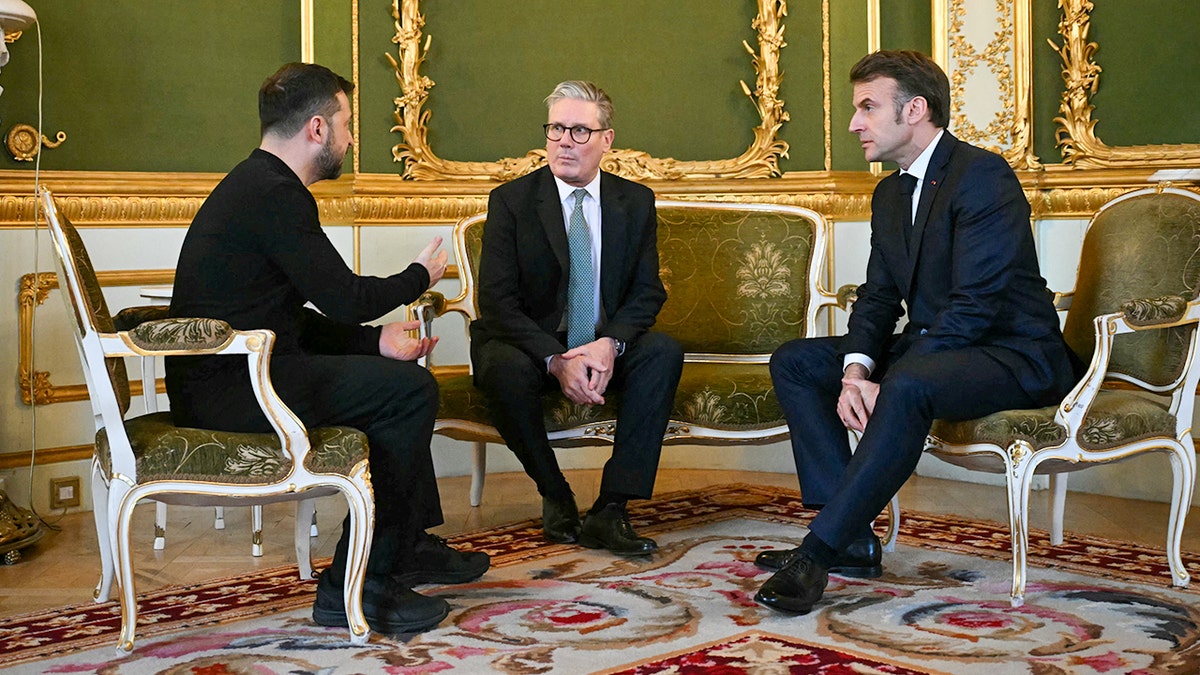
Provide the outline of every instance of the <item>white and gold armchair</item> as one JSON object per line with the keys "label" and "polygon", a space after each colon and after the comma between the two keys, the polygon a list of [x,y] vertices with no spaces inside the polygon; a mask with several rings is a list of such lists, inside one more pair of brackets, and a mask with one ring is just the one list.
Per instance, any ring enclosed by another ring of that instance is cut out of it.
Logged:
{"label": "white and gold armchair", "polygon": [[1061,544],[1066,473],[1148,452],[1166,453],[1173,475],[1166,552],[1174,586],[1185,587],[1191,578],[1181,559],[1181,539],[1194,488],[1197,462],[1192,437],[1193,409],[1199,378],[1200,314],[1200,194],[1162,187],[1135,191],[1109,202],[1093,217],[1086,232],[1075,291],[1060,296],[1059,306],[1068,310],[1063,332],[1070,347],[1089,365],[1082,379],[1059,405],[1041,409],[1003,411],[975,420],[934,423],[925,450],[943,460],[971,469],[1002,473],[1006,476],[1013,557],[1012,605],[1022,605],[1025,593],[1030,489],[1035,475],[1051,476],[1052,544]]}
{"label": "white and gold armchair", "polygon": [[[94,595],[97,602],[108,601],[115,577],[120,589],[122,624],[117,653],[129,653],[134,646],[137,610],[132,563],[131,521],[135,504],[145,498],[173,504],[204,505],[245,505],[302,500],[325,494],[343,493],[349,505],[351,540],[344,599],[353,644],[365,644],[370,634],[360,602],[373,529],[374,509],[367,459],[367,440],[361,432],[344,426],[307,430],[276,394],[269,379],[270,354],[275,335],[269,330],[238,331],[221,321],[210,319],[168,319],[145,322],[128,331],[116,331],[84,244],[73,226],[58,209],[51,193],[42,187],[38,196],[49,226],[63,296],[86,379],[96,430],[91,489],[103,573]],[[175,427],[168,412],[125,418],[129,405],[129,386],[123,357],[245,354],[256,396],[275,433],[233,433]],[[296,523],[297,536],[307,544],[310,522],[302,517]]]}

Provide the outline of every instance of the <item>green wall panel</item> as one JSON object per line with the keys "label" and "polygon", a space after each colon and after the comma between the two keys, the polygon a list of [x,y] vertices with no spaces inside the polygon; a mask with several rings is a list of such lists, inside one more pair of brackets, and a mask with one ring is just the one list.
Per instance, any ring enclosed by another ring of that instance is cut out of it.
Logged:
{"label": "green wall panel", "polygon": [[[282,63],[299,59],[299,3],[294,0],[236,2],[229,0],[32,0],[42,27],[44,46],[44,131],[49,137],[60,130],[67,132],[67,142],[43,155],[42,168],[106,171],[226,171],[258,144],[257,91],[263,79]],[[1,75],[0,117],[4,131],[17,122],[37,124],[37,32],[30,30],[12,47],[12,59]],[[0,166],[8,168],[33,168],[31,163],[15,162],[6,152]]]}
{"label": "green wall panel", "polygon": [[1091,97],[1096,136],[1109,146],[1155,144],[1200,143],[1200,115],[1195,114],[1200,98],[1197,94],[1196,77],[1200,70],[1200,44],[1195,37],[1200,24],[1200,4],[1194,0],[1158,0],[1142,2],[1108,0],[1096,3],[1091,15],[1090,38],[1100,46],[1093,59],[1101,68],[1098,91]]}
{"label": "green wall panel", "polygon": [[837,170],[866,170],[868,166],[857,138],[847,130],[853,113],[853,88],[849,81],[849,69],[868,52],[866,2],[831,2],[831,73],[832,169]]}
{"label": "green wall panel", "polygon": [[787,45],[780,53],[780,69],[783,75],[780,88],[780,96],[791,119],[783,125],[778,135],[790,145],[788,157],[780,160],[781,171],[819,171],[824,169],[824,110],[822,4],[820,0],[791,1],[788,5],[785,38]]}
{"label": "green wall panel", "polygon": [[932,24],[929,0],[880,0],[880,40],[882,49],[893,50],[906,49],[919,51],[926,54],[932,54]]}
{"label": "green wall panel", "polygon": [[1062,60],[1050,43],[1061,46],[1062,40],[1058,33],[1058,25],[1062,14],[1054,2],[1034,1],[1031,8],[1032,36],[1031,44],[1033,67],[1033,128],[1034,152],[1043,164],[1056,164],[1062,162],[1062,152],[1056,145],[1056,133],[1058,126],[1053,120],[1060,115],[1058,111],[1065,85],[1062,75]]}

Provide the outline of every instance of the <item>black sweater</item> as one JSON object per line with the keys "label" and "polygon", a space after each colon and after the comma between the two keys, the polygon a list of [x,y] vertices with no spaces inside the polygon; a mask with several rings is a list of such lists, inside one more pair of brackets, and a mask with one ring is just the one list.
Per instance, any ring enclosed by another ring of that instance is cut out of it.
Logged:
{"label": "black sweater", "polygon": [[[356,275],[346,264],[320,226],[316,201],[301,181],[281,159],[258,148],[220,182],[196,214],[183,243],[177,268],[170,313],[174,317],[203,317],[223,319],[236,329],[272,329],[277,337],[274,353],[378,354],[380,327],[360,326],[416,299],[430,284],[425,267],[413,262],[405,271],[385,278]],[[244,358],[187,357],[166,359],[168,385],[172,379],[206,375],[230,368],[246,369]],[[303,306],[310,301],[321,313]]]}

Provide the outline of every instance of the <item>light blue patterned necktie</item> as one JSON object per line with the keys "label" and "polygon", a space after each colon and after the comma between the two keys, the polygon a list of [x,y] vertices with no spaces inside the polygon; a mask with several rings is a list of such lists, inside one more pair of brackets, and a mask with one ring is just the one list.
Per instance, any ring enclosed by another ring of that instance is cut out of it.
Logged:
{"label": "light blue patterned necktie", "polygon": [[590,232],[583,214],[583,200],[587,193],[586,189],[578,188],[572,193],[575,198],[575,205],[570,217],[568,233],[570,255],[567,312],[567,347],[571,349],[595,340],[595,326],[594,319],[595,309],[593,255]]}

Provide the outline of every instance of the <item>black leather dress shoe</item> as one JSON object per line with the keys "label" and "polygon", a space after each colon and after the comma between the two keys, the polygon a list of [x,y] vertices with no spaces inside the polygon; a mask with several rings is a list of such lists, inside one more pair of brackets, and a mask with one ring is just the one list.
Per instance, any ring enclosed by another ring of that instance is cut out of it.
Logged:
{"label": "black leather dress shoe", "polygon": [[486,553],[470,551],[460,551],[449,546],[443,538],[422,531],[417,537],[411,557],[397,568],[393,576],[398,582],[405,586],[413,586],[432,583],[447,584],[463,583],[475,580],[490,568],[490,558]]}
{"label": "black leather dress shoe", "polygon": [[639,536],[633,529],[623,505],[609,504],[598,512],[590,511],[583,521],[579,542],[584,547],[598,549],[606,549],[617,555],[624,556],[645,555],[657,550],[657,544],[651,539]]}
{"label": "black leather dress shoe", "polygon": [[[421,595],[395,580],[392,576],[368,575],[364,583],[362,605],[367,623],[372,630],[382,633],[413,633],[433,628],[449,614],[449,604],[443,599]],[[343,588],[326,573],[322,573],[319,580],[313,610],[313,619],[318,625],[344,627],[348,625],[343,596]]]}
{"label": "black leather dress shoe", "polygon": [[579,540],[581,525],[578,509],[572,499],[554,499],[543,497],[542,504],[544,537],[547,541],[566,544],[575,543]]}
{"label": "black leather dress shoe", "polygon": [[772,609],[799,614],[808,613],[821,598],[828,581],[828,572],[807,555],[798,554],[790,559],[786,565],[765,582],[754,597],[755,601]]}
{"label": "black leather dress shoe", "polygon": [[[838,557],[828,572],[846,577],[863,578],[876,578],[882,575],[882,546],[878,536],[872,535],[851,542]],[[755,563],[758,567],[771,571],[780,570],[796,553],[799,548],[764,551],[756,557]]]}

